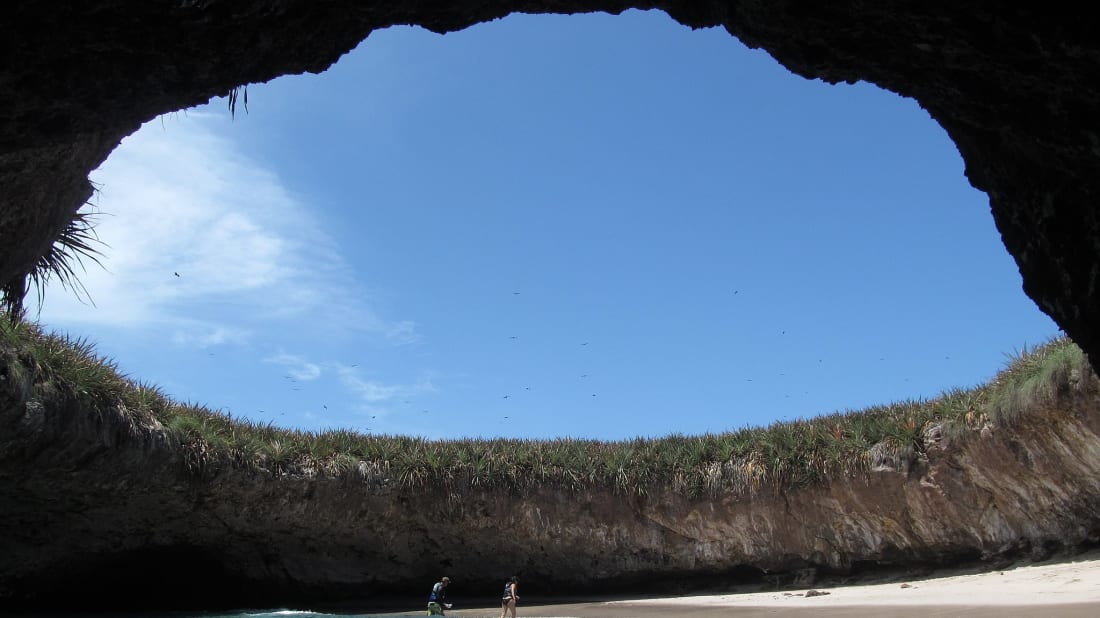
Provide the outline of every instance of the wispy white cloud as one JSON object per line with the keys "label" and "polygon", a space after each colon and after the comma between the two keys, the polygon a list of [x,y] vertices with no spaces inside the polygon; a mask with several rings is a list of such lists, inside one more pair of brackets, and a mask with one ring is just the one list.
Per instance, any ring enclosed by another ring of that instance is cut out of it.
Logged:
{"label": "wispy white cloud", "polygon": [[245,330],[223,327],[206,328],[202,324],[190,329],[179,328],[172,335],[172,340],[175,344],[188,347],[197,347],[203,349],[216,346],[230,344],[244,344],[248,339],[250,333]]}
{"label": "wispy white cloud", "polygon": [[287,375],[301,381],[307,381],[314,380],[322,376],[322,371],[321,367],[298,356],[285,353],[280,353],[276,355],[263,360],[268,363],[275,364],[285,368],[287,372]]}
{"label": "wispy white cloud", "polygon": [[415,322],[409,321],[401,321],[389,326],[386,330],[385,335],[391,342],[402,345],[415,343],[421,340],[421,336],[417,331]]}
{"label": "wispy white cloud", "polygon": [[360,410],[375,416],[385,416],[392,412],[391,404],[401,402],[408,398],[435,392],[436,388],[430,378],[424,378],[412,384],[388,384],[377,380],[364,378],[356,369],[344,366],[337,366],[337,372],[344,387],[361,403]]}
{"label": "wispy white cloud", "polygon": [[243,343],[258,321],[292,321],[365,332],[398,344],[417,340],[415,323],[384,319],[371,308],[351,270],[307,206],[284,186],[276,175],[242,153],[231,140],[219,134],[220,116],[193,112],[165,123],[153,120],[127,139],[92,176],[100,190],[94,201],[103,213],[96,231],[105,245],[102,269],[92,263],[80,278],[96,306],[81,304],[72,294],[53,285],[48,289],[41,319],[52,324],[94,323],[125,328],[167,327],[175,343],[200,346]]}

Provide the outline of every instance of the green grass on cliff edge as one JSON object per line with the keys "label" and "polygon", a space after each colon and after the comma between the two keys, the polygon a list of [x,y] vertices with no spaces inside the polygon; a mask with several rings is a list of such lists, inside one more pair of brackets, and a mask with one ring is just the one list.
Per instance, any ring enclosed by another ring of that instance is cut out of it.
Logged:
{"label": "green grass on cliff edge", "polygon": [[619,493],[642,495],[668,489],[695,497],[788,490],[876,469],[904,469],[937,443],[966,441],[986,428],[1003,427],[1055,413],[1061,396],[1095,388],[1096,377],[1081,350],[1064,336],[1010,355],[1005,367],[989,383],[966,389],[952,389],[931,400],[897,402],[865,409],[720,433],[611,442],[565,438],[551,440],[473,439],[438,441],[395,435],[362,434],[340,429],[317,432],[289,430],[170,400],[156,386],[136,382],[119,373],[114,362],[98,356],[89,341],[46,332],[35,323],[0,320],[0,344],[17,352],[8,369],[10,377],[37,371],[32,398],[45,398],[48,392],[70,391],[86,404],[87,413],[115,411],[138,432],[162,432],[180,453],[190,473],[206,477],[236,470],[267,475],[350,479],[372,487],[445,489],[454,496],[472,489],[502,489],[523,493],[543,487],[568,490],[609,489]]}

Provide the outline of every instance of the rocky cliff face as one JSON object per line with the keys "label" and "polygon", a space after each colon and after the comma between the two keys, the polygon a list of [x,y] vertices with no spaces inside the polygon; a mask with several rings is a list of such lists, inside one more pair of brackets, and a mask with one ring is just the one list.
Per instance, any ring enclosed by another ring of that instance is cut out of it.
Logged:
{"label": "rocky cliff face", "polygon": [[749,46],[763,48],[796,74],[832,82],[866,80],[920,102],[957,143],[972,185],[988,194],[998,230],[1022,272],[1025,292],[1089,354],[1094,368],[1100,367],[1100,179],[1100,49],[1093,22],[1046,4],[1002,5],[950,2],[884,3],[842,0],[828,2],[663,0],[659,2],[620,0],[459,0],[455,2],[267,0],[106,0],[65,4],[18,0],[4,5],[0,33],[0,161],[0,286],[28,271],[92,190],[86,177],[125,136],[159,114],[206,102],[245,83],[266,81],[281,75],[322,71],[375,30],[397,24],[416,24],[441,33],[515,13],[564,13],[659,8],[690,27],[721,26]]}
{"label": "rocky cliff face", "polygon": [[[163,429],[133,423],[121,410],[86,408],[75,394],[43,380],[33,362],[0,348],[0,592],[0,604],[56,602],[59,588],[83,601],[128,599],[140,603],[193,594],[197,603],[295,600],[420,588],[443,570],[472,588],[516,571],[538,578],[545,590],[577,590],[610,582],[628,586],[683,576],[749,577],[812,568],[843,573],[878,564],[912,566],[972,558],[1039,555],[1096,541],[1100,530],[1100,417],[1094,389],[1064,394],[1039,422],[988,430],[891,468],[788,494],[729,495],[698,502],[667,492],[639,496],[544,491],[522,496],[472,491],[453,498],[410,494],[344,479],[195,468]],[[145,120],[225,94],[238,85],[293,73],[321,71],[377,28],[412,23],[443,33],[509,14],[661,8],[686,26],[721,26],[748,45],[763,48],[798,75],[835,82],[866,80],[919,101],[959,145],[971,184],[989,194],[995,221],[1024,278],[1027,293],[1100,365],[1100,174],[1100,42],[1090,21],[1048,5],[986,7],[972,3],[915,3],[747,1],[493,0],[434,2],[330,0],[107,0],[66,4],[18,0],[4,5],[0,27],[0,249],[0,285],[29,271],[92,190],[86,175]]]}
{"label": "rocky cliff face", "polygon": [[1082,376],[1017,425],[969,430],[949,443],[938,425],[925,428],[925,451],[831,483],[782,493],[768,490],[691,499],[668,490],[626,495],[609,490],[577,493],[545,487],[522,495],[468,489],[454,495],[427,495],[372,482],[359,473],[333,479],[304,470],[291,474],[203,466],[154,421],[137,421],[118,408],[96,409],[80,403],[74,392],[46,378],[40,366],[0,346],[0,607],[57,605],[59,589],[83,607],[124,602],[155,607],[189,600],[197,605],[299,603],[417,590],[445,572],[469,595],[491,590],[503,575],[519,572],[548,594],[614,589],[652,590],[663,582],[727,584],[773,578],[780,582],[890,567],[908,571],[971,560],[1002,561],[1076,550],[1100,541],[1100,390],[1095,376]]}

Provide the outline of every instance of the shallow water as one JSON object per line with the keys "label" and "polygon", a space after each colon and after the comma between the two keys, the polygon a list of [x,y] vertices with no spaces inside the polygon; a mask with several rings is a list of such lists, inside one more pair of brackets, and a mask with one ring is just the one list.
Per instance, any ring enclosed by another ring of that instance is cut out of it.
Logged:
{"label": "shallow water", "polygon": [[159,612],[123,611],[73,612],[62,611],[29,614],[3,614],[7,618],[158,618],[408,618],[409,613],[325,613],[302,610],[280,609],[217,611],[163,611]]}
{"label": "shallow water", "polygon": [[[200,613],[174,613],[170,616],[166,615],[162,618],[304,618],[396,618],[400,617],[407,618],[408,614],[347,614],[343,613],[335,614],[298,610],[278,609],[276,610],[247,610],[238,612]],[[125,618],[138,618],[131,615]]]}

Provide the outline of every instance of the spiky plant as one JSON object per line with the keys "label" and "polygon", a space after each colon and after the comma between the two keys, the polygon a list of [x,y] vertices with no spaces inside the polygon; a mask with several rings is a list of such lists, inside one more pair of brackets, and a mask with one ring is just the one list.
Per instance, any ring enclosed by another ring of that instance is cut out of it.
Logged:
{"label": "spiky plant", "polygon": [[35,387],[60,382],[95,409],[117,408],[132,419],[134,426],[165,432],[192,474],[204,478],[234,469],[277,476],[306,475],[353,480],[372,488],[396,488],[407,491],[442,491],[452,500],[466,489],[526,494],[546,486],[575,493],[604,489],[623,495],[643,497],[667,489],[691,499],[785,491],[854,477],[883,466],[903,471],[911,461],[945,439],[958,444],[977,438],[985,426],[1006,427],[1025,421],[1045,422],[1076,400],[1058,401],[1062,395],[1085,395],[1088,408],[1099,384],[1082,350],[1063,337],[1020,353],[990,383],[967,389],[952,389],[931,400],[902,401],[865,409],[699,436],[677,435],[612,442],[587,439],[521,440],[500,438],[441,441],[337,429],[320,433],[282,428],[197,405],[175,403],[155,387],[128,379],[111,360],[98,357],[88,340],[44,332],[37,324],[13,323],[0,314],[0,345],[21,352],[0,358],[10,376],[36,371]]}
{"label": "spiky plant", "polygon": [[235,118],[235,113],[238,101],[241,99],[243,93],[243,104],[246,114],[248,111],[248,94],[247,85],[231,88],[227,95],[228,107],[232,117]]}
{"label": "spiky plant", "polygon": [[44,300],[45,288],[51,278],[55,278],[65,289],[71,290],[79,299],[84,299],[95,305],[75,270],[79,266],[82,272],[87,272],[82,259],[87,258],[101,266],[99,246],[106,246],[95,233],[96,213],[84,210],[76,212],[46,253],[39,258],[30,272],[12,279],[0,287],[0,305],[14,324],[25,316],[24,300],[30,287],[35,287],[39,308]]}

